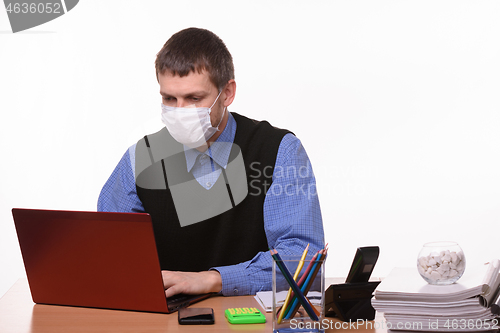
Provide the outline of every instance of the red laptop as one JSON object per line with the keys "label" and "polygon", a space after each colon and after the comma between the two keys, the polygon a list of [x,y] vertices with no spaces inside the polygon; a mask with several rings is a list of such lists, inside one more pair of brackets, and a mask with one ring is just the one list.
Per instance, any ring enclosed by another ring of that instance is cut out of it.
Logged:
{"label": "red laptop", "polygon": [[165,295],[150,215],[147,214],[40,210],[15,208],[12,211],[32,297],[35,303],[140,311],[170,313],[211,295],[176,295],[167,299]]}

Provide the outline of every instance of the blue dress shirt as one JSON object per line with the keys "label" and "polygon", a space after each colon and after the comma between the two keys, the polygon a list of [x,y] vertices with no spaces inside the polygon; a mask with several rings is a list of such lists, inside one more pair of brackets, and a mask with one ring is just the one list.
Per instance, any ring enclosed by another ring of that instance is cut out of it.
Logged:
{"label": "blue dress shirt", "polygon": [[[266,194],[263,210],[265,231],[269,247],[278,250],[281,255],[301,255],[305,247],[310,243],[310,254],[324,247],[324,233],[314,174],[308,157],[300,141],[292,134],[288,134],[283,137],[278,150],[273,176],[273,181]],[[126,151],[101,191],[98,201],[98,211],[125,212],[145,212],[136,191],[135,176],[135,144]],[[259,252],[253,259],[231,266],[212,267],[222,275],[222,294],[227,296],[253,294],[262,290],[272,290],[272,258],[269,252]],[[233,143],[237,125],[230,112],[228,122],[221,134],[210,148],[203,152],[185,147],[185,154],[188,169],[203,187],[210,189],[221,173],[221,168],[226,168],[231,145],[224,144],[216,145],[217,142]]]}

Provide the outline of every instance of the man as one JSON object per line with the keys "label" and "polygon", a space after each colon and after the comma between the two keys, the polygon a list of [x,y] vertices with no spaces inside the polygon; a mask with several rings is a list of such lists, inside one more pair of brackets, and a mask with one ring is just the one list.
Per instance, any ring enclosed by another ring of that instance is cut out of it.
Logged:
{"label": "man", "polygon": [[162,98],[162,119],[166,126],[159,132],[146,136],[128,149],[104,186],[99,197],[98,211],[146,212],[151,215],[167,298],[180,292],[194,294],[213,292],[220,292],[224,295],[242,295],[270,289],[272,260],[268,248],[275,248],[283,255],[300,255],[306,246],[310,243],[310,253],[324,247],[324,234],[314,175],[307,155],[299,140],[289,131],[274,128],[266,122],[258,122],[227,110],[235,98],[236,86],[232,57],[222,40],[211,32],[203,29],[189,28],[174,34],[157,54],[155,65]]}

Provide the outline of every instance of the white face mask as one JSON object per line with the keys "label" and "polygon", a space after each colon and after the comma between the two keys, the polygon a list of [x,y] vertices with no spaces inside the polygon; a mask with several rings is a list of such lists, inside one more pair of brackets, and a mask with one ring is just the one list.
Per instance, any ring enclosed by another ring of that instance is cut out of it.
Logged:
{"label": "white face mask", "polygon": [[211,110],[217,101],[221,93],[221,91],[211,107],[175,107],[167,106],[161,103],[162,113],[162,120],[172,137],[177,141],[191,148],[196,148],[205,145],[208,140],[219,130],[218,128],[223,119],[226,107],[224,110],[220,121],[216,128],[212,126],[210,116]]}

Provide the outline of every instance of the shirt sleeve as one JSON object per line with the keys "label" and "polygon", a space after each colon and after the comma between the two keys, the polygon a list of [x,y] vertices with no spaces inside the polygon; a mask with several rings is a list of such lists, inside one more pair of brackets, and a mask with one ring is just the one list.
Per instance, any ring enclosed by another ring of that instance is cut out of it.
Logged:
{"label": "shirt sleeve", "polygon": [[[324,233],[321,212],[316,187],[316,183],[310,161],[299,139],[292,134],[287,134],[283,138],[279,148],[273,175],[273,182],[267,191],[264,203],[264,227],[269,246],[279,251],[280,255],[301,255],[308,243],[310,244],[309,253],[314,253],[324,247]],[[270,252],[260,252],[251,260],[236,265],[217,267],[213,268],[221,273],[222,283],[222,294],[226,296],[254,294],[260,290],[272,290],[272,259]]]}
{"label": "shirt sleeve", "polygon": [[137,195],[135,181],[133,165],[131,161],[135,161],[135,145],[127,150],[123,156],[107,181],[104,185],[101,191],[98,199],[97,210],[107,212],[127,212],[140,213],[145,212],[142,203]]}

